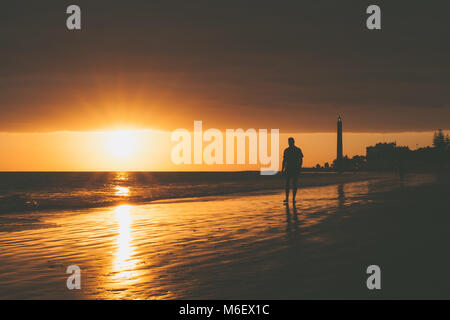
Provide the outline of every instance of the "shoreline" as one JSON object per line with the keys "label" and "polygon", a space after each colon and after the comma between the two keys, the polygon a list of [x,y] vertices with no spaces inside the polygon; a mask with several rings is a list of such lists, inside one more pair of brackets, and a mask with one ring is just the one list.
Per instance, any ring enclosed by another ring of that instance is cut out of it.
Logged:
{"label": "shoreline", "polygon": [[[145,199],[134,199],[131,197],[119,197],[101,202],[83,202],[83,199],[69,203],[58,203],[58,201],[50,201],[44,198],[37,201],[33,199],[26,200],[26,204],[18,204],[18,208],[11,209],[2,207],[0,201],[0,215],[32,213],[45,213],[58,211],[77,210],[81,210],[93,208],[106,208],[123,204],[130,204],[135,205],[168,202],[174,202],[191,201],[191,199],[198,199],[221,196],[233,196],[250,194],[255,193],[271,193],[284,190],[284,178],[280,174],[273,176],[261,176],[257,175],[251,179],[235,182],[230,182],[226,181],[216,186],[223,186],[229,189],[217,189],[216,191],[199,194],[183,194],[179,196],[174,195]],[[305,172],[300,175],[298,184],[300,193],[302,188],[332,185],[360,181],[364,181],[395,177],[395,174],[389,173],[357,172],[346,172],[341,174],[333,172]],[[260,184],[261,180],[265,180],[267,184]],[[252,182],[258,186],[252,186]],[[47,197],[51,199],[51,194]],[[28,208],[29,202],[31,204]]]}
{"label": "shoreline", "polygon": [[[96,208],[70,214],[44,215],[38,228],[0,232],[0,245],[3,251],[0,257],[0,298],[38,299],[299,299],[322,298],[330,299],[362,298],[447,297],[449,291],[431,290],[434,283],[441,280],[450,263],[444,254],[449,237],[447,230],[449,219],[445,210],[449,200],[445,195],[446,187],[420,176],[408,176],[404,183],[391,179],[363,181],[334,185],[309,187],[299,194],[296,210],[281,203],[282,193],[242,195],[201,201],[127,205],[108,208]],[[369,292],[365,287],[365,268],[372,264],[379,264],[383,273],[383,290],[379,293]],[[73,264],[78,265],[85,274],[81,291],[65,289],[66,267]],[[428,265],[428,261],[439,261],[439,273],[429,274],[436,265]],[[417,254],[426,259],[417,262]]]}

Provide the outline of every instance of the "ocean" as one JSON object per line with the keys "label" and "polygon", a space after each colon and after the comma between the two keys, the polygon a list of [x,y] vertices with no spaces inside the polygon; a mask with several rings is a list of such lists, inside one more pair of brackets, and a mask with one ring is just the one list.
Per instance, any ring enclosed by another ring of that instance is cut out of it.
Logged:
{"label": "ocean", "polygon": [[[124,203],[135,204],[147,203],[158,200],[163,200],[233,194],[258,191],[283,190],[284,182],[282,175],[263,176],[256,171],[250,172],[0,172],[0,213],[30,212],[54,210],[65,210],[113,206]],[[374,174],[363,173],[338,175],[330,172],[316,173],[302,173],[299,183],[301,187],[355,181],[372,178]]]}
{"label": "ocean", "polygon": [[[383,288],[375,298],[447,298],[450,286],[446,271],[450,266],[450,260],[445,253],[449,242],[448,181],[439,181],[431,175],[408,174],[403,181],[393,174],[382,177],[362,173],[341,175],[305,173],[301,177],[302,184],[311,186],[299,190],[296,206],[283,204],[282,177],[263,177],[249,173],[1,173],[3,203],[24,209],[25,201],[36,201],[36,208],[31,203],[28,212],[0,214],[0,299],[320,299],[374,298],[374,294],[366,286],[366,268],[374,263],[381,267]],[[234,192],[233,185],[243,190],[247,187],[260,188],[265,185],[266,191],[162,201],[152,201],[160,197],[172,198],[183,195],[199,195],[227,190]],[[66,285],[68,277],[67,268],[74,265],[81,269],[81,290],[69,290]],[[71,209],[85,205],[97,208]],[[101,207],[114,201],[121,204]]]}
{"label": "ocean", "polygon": [[0,172],[0,213],[85,208],[110,206],[125,202],[137,204],[158,200],[197,197],[262,190],[276,189],[283,185],[280,176],[262,176],[257,172]]}

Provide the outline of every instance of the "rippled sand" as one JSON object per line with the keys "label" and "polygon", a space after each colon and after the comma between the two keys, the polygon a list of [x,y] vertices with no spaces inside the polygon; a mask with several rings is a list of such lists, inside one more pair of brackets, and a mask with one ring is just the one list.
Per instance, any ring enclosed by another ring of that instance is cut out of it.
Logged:
{"label": "rippled sand", "polygon": [[[0,298],[41,299],[105,299],[236,298],[300,298],[322,296],[337,292],[335,286],[341,285],[341,277],[346,276],[347,286],[356,285],[352,293],[365,289],[365,264],[367,254],[361,254],[382,236],[361,218],[361,208],[369,208],[387,204],[383,195],[399,188],[398,182],[389,180],[357,182],[337,185],[306,188],[299,191],[296,209],[283,207],[283,193],[258,193],[226,197],[215,197],[154,203],[146,205],[120,205],[115,207],[64,212],[52,212],[6,216],[12,229],[0,231]],[[79,265],[82,273],[82,290],[68,290],[66,286],[66,268],[70,265]],[[411,185],[417,184],[417,180],[410,180]]]}

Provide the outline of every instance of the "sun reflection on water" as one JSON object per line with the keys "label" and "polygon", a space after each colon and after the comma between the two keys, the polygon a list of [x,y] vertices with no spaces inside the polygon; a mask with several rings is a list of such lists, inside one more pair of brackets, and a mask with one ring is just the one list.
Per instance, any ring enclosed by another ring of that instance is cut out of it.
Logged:
{"label": "sun reflection on water", "polygon": [[128,179],[128,172],[116,172],[116,176],[115,179],[121,181],[127,181]]}
{"label": "sun reflection on water", "polygon": [[130,189],[128,187],[124,187],[116,186],[115,189],[116,190],[115,195],[118,196],[128,196],[130,192]]}
{"label": "sun reflection on water", "polygon": [[134,248],[132,245],[132,241],[131,230],[132,220],[130,212],[131,206],[129,205],[121,205],[115,208],[115,212],[116,218],[118,225],[117,248],[116,255],[114,263],[114,270],[118,279],[122,279],[126,280],[133,276],[133,271],[136,265],[136,261],[137,260],[133,259]]}

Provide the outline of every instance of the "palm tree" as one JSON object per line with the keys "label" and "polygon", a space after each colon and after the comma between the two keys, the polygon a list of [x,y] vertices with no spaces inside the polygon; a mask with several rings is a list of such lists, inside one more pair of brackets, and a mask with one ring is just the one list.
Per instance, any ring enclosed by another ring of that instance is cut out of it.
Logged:
{"label": "palm tree", "polygon": [[438,150],[446,150],[450,144],[449,141],[450,140],[448,135],[446,136],[444,136],[442,129],[439,129],[438,131],[434,133],[433,142],[433,146]]}

